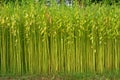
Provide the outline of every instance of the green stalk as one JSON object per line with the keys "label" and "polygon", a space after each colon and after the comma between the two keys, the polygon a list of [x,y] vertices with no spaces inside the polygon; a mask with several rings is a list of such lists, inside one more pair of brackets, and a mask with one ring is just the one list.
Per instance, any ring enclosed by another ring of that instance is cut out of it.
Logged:
{"label": "green stalk", "polygon": [[2,27],[2,35],[1,33],[2,39],[1,37],[2,41],[1,39],[2,43],[1,47],[2,45],[1,50],[2,54],[1,55],[1,60],[2,64],[1,67],[1,71],[4,75],[6,72],[6,63],[5,56],[6,58],[5,49],[5,39],[4,41],[5,37],[5,29],[6,28]]}

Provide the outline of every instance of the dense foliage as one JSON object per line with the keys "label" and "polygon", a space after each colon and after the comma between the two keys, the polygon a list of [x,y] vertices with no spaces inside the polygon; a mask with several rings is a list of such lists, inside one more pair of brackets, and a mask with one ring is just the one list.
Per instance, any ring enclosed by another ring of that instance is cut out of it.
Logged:
{"label": "dense foliage", "polygon": [[15,75],[19,74],[38,74],[43,73],[41,74],[54,73],[63,72],[67,73],[74,72],[91,72],[95,73],[96,72],[101,73],[105,71],[112,71],[112,70],[116,71],[116,72],[120,70],[120,29],[120,10],[119,6],[114,5],[110,6],[106,5],[100,5],[98,4],[89,6],[82,8],[80,8],[76,6],[71,7],[61,6],[54,6],[54,5],[50,7],[42,6],[36,3],[31,3],[31,4],[19,6],[17,3],[14,7],[12,4],[7,4],[1,7],[0,8],[0,74],[11,74]]}

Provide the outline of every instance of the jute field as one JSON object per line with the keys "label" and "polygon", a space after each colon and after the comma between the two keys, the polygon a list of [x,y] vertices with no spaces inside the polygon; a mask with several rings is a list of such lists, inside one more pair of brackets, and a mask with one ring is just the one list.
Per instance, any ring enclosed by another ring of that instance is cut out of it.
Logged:
{"label": "jute field", "polygon": [[61,5],[53,4],[49,7],[43,4],[35,3],[34,2],[26,3],[23,2],[22,4],[14,3],[16,4],[10,3],[5,3],[0,5],[0,80],[120,80],[120,5],[115,4],[111,5],[97,3],[88,5],[77,5],[77,2],[72,6]]}

